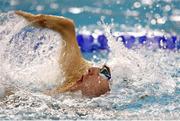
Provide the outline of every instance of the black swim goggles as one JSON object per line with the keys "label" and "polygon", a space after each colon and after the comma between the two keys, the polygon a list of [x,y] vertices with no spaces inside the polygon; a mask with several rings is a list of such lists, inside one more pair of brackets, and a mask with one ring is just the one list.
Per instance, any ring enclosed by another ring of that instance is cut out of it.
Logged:
{"label": "black swim goggles", "polygon": [[110,68],[108,66],[104,65],[100,70],[100,76],[101,76],[106,79],[109,80],[111,79],[111,75]]}

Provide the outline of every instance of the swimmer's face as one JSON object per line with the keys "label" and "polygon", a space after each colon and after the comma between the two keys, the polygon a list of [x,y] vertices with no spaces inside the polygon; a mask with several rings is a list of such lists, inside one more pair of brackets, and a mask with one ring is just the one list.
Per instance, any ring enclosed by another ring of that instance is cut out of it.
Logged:
{"label": "swimmer's face", "polygon": [[101,68],[93,67],[89,69],[87,75],[92,76],[92,75],[96,76],[100,76],[101,77],[105,80],[110,80],[111,78],[111,74],[110,70],[108,66],[105,65]]}
{"label": "swimmer's face", "polygon": [[82,77],[81,89],[79,90],[81,90],[83,95],[90,97],[96,97],[106,93],[106,92],[110,91],[109,85],[109,81],[111,77],[110,71],[109,67],[105,66],[104,65],[101,69],[99,68],[93,67],[88,70],[87,74]]}

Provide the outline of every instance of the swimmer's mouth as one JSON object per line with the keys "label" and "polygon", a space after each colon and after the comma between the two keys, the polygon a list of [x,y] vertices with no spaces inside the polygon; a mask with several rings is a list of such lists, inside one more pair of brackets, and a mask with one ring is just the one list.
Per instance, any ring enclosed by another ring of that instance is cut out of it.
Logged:
{"label": "swimmer's mouth", "polygon": [[111,73],[109,67],[108,68],[105,64],[100,70],[100,76],[101,76],[106,79],[109,80],[111,79]]}

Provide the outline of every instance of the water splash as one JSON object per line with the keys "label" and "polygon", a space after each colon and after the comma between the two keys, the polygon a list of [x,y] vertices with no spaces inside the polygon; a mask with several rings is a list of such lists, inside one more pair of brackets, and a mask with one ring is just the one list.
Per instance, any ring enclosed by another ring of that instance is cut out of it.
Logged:
{"label": "water splash", "polygon": [[0,29],[1,37],[0,42],[1,42],[0,46],[1,50],[0,54],[1,58],[0,61],[1,63],[0,68],[1,66],[0,80],[3,80],[2,83],[6,83],[4,85],[10,84],[20,89],[27,89],[40,90],[44,88],[48,88],[58,83],[62,83],[63,78],[61,78],[58,61],[58,56],[60,48],[61,40],[60,36],[55,32],[51,31],[47,29],[36,28],[29,25],[23,18],[16,16],[13,12],[9,12],[1,15],[2,19]]}
{"label": "water splash", "polygon": [[121,40],[120,41],[115,37],[112,35],[113,24],[106,24],[102,18],[102,25],[105,31],[106,36],[108,39],[108,46],[109,44],[111,50],[108,62],[113,71],[112,75],[114,76],[114,84],[117,85],[121,83],[119,82],[126,80],[126,81],[130,81],[136,88],[150,84],[151,85],[155,84],[160,89],[156,90],[153,90],[154,94],[168,93],[172,93],[175,91],[176,83],[176,78],[173,78],[171,74],[177,69],[179,69],[179,63],[178,56],[179,52],[173,52],[165,50],[158,49],[154,50],[149,50],[146,48],[142,46],[141,48],[133,49],[129,49],[125,48]]}
{"label": "water splash", "polygon": [[[113,35],[113,26],[105,23],[103,23],[97,27],[102,27],[109,41],[108,42],[111,51],[107,60],[105,60],[107,64],[111,67],[113,78],[111,88],[112,89],[110,93],[96,98],[90,99],[82,97],[79,93],[67,93],[51,97],[45,95],[35,90],[42,90],[48,88],[51,84],[56,86],[56,80],[60,79],[59,81],[64,80],[61,76],[57,61],[59,52],[60,38],[58,34],[47,29],[39,29],[28,25],[22,18],[18,17],[12,12],[1,14],[0,39],[0,88],[1,96],[4,92],[4,87],[15,85],[18,89],[14,94],[5,98],[1,99],[0,106],[0,119],[18,119],[16,120],[25,119],[87,119],[165,119],[179,119],[180,106],[179,103],[180,102],[179,91],[180,77],[179,72],[180,63],[179,52],[168,51],[159,49],[151,50],[144,47],[138,47],[131,50],[125,48],[120,40],[116,40]],[[100,64],[104,63],[104,59]]]}

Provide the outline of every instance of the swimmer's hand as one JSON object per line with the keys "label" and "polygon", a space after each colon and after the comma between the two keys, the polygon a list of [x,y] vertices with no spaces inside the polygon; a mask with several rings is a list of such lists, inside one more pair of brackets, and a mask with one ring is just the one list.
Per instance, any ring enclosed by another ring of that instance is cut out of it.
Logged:
{"label": "swimmer's hand", "polygon": [[[47,22],[45,18],[45,15],[40,14],[36,15],[29,13],[21,11],[16,11],[15,13],[20,16],[26,19],[26,20],[34,25],[40,26],[43,27],[47,27],[49,26],[46,26],[50,24],[47,24]],[[48,27],[50,28],[50,26]]]}
{"label": "swimmer's hand", "polygon": [[16,11],[15,13],[20,16],[24,17],[25,19],[29,21],[29,22],[38,20],[38,16],[25,12],[21,11]]}
{"label": "swimmer's hand", "polygon": [[74,33],[74,22],[71,20],[67,18],[65,18],[61,16],[56,16],[41,14],[37,14],[37,15],[29,13],[22,11],[16,11],[15,13],[18,15],[23,17],[28,21],[34,25],[36,25],[42,27],[51,29],[56,31],[61,32],[61,34],[67,31],[69,33],[70,31]]}

